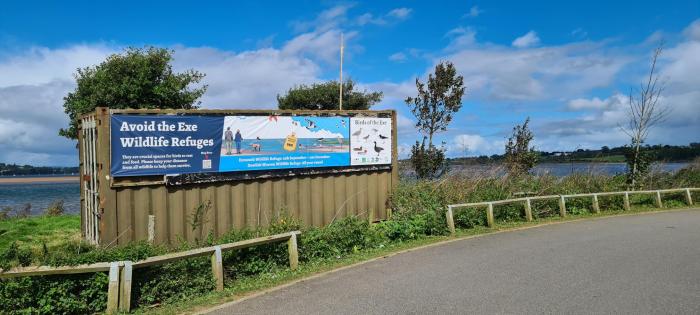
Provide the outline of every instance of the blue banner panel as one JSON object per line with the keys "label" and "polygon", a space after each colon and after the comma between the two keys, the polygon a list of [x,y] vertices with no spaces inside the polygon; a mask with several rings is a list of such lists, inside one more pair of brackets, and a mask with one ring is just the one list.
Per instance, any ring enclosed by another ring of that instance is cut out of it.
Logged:
{"label": "blue banner panel", "polygon": [[156,115],[116,115],[111,115],[111,176],[134,176],[216,172],[219,168],[219,156],[222,140],[221,138],[224,116],[178,116]]}
{"label": "blue banner panel", "polygon": [[168,175],[196,173],[231,172],[302,168],[347,167],[352,165],[389,164],[391,160],[391,120],[383,118],[317,117],[305,116],[227,116],[205,115],[141,115],[113,114],[111,118],[111,174],[116,177],[123,176]]}

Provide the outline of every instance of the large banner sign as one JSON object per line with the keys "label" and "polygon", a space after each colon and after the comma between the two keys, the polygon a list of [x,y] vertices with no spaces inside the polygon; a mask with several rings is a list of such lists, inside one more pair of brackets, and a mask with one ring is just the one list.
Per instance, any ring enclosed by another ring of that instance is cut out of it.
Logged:
{"label": "large banner sign", "polygon": [[230,172],[300,168],[339,167],[346,166],[391,164],[392,135],[391,118],[371,118],[288,116],[222,116],[200,115],[175,116],[169,115],[125,115],[113,114],[111,120],[111,175],[116,176],[130,176],[220,172]]}

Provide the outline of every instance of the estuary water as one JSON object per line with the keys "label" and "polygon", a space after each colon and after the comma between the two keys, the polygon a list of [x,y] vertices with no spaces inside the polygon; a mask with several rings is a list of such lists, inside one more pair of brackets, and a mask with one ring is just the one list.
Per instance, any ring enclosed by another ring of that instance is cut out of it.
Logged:
{"label": "estuary water", "polygon": [[[0,208],[8,206],[15,208],[19,208],[28,203],[32,205],[30,212],[34,215],[42,214],[51,203],[57,200],[63,200],[66,213],[80,213],[80,191],[78,182],[62,182],[60,183],[0,183]],[[577,172],[605,174],[612,175],[625,172],[627,166],[623,163],[547,163],[537,165],[532,172],[536,174],[549,174],[555,176],[566,176]],[[482,174],[487,175],[499,172],[494,165],[467,165],[463,166],[453,165],[452,172],[462,172],[474,175]],[[688,163],[658,163],[654,166],[659,170],[673,172],[685,167]]]}

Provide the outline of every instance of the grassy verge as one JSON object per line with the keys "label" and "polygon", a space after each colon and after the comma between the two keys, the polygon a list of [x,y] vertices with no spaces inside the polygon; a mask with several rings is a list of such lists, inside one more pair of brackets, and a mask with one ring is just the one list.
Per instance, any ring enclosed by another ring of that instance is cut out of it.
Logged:
{"label": "grassy verge", "polygon": [[499,221],[493,229],[481,226],[466,229],[462,228],[456,230],[455,236],[427,236],[403,242],[389,244],[385,247],[369,249],[333,259],[327,259],[301,264],[298,270],[281,269],[259,275],[246,277],[226,282],[225,290],[221,292],[211,292],[174,303],[157,307],[148,307],[135,310],[137,314],[171,314],[192,313],[210,308],[220,304],[237,300],[279,286],[293,283],[297,281],[356,264],[433,244],[434,245],[452,240],[469,238],[470,237],[545,225],[562,222],[645,213],[673,211],[688,209],[686,205],[679,202],[672,202],[666,205],[672,207],[660,209],[646,205],[638,205],[627,211],[617,209],[605,211],[596,214],[591,212],[569,215],[565,218],[557,217],[550,217],[537,219],[530,222],[520,221]]}
{"label": "grassy verge", "polygon": [[80,217],[77,215],[63,215],[59,216],[39,216],[23,218],[12,218],[0,221],[0,252],[6,249],[11,243],[16,241],[19,245],[32,248],[36,250],[41,249],[45,243],[48,248],[53,248],[61,245],[67,242],[75,241],[80,239]]}

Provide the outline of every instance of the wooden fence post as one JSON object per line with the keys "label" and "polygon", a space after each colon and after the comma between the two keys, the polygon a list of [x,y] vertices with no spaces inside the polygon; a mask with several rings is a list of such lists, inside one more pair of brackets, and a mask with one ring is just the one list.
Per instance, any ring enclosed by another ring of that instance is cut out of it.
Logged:
{"label": "wooden fence post", "polygon": [[453,215],[453,211],[451,206],[448,206],[448,208],[446,212],[446,219],[449,230],[452,235],[456,234],[455,233],[455,228]]}
{"label": "wooden fence post", "polygon": [[393,211],[392,208],[387,208],[386,211],[386,219],[389,220],[391,219],[393,215]]}
{"label": "wooden fence post", "polygon": [[663,206],[661,195],[660,191],[657,190],[655,194],[655,199],[656,205],[658,208],[662,208]]}
{"label": "wooden fence post", "polygon": [[487,208],[487,223],[488,227],[493,227],[494,225],[494,220],[493,205],[492,203],[488,203]]}
{"label": "wooden fence post", "polygon": [[153,244],[155,239],[155,216],[153,215],[149,215],[148,218],[148,242],[149,244]]}
{"label": "wooden fence post", "polygon": [[624,209],[625,211],[629,211],[630,209],[630,205],[629,194],[630,193],[626,192],[624,194]]}
{"label": "wooden fence post", "polygon": [[530,198],[526,198],[525,207],[525,216],[527,221],[532,221],[533,219],[532,215],[531,202]]}
{"label": "wooden fence post", "polygon": [[289,257],[290,269],[292,270],[296,270],[298,266],[298,257],[297,238],[295,233],[292,233],[288,241],[288,247]]}
{"label": "wooden fence post", "polygon": [[224,287],[224,279],[222,259],[222,252],[220,246],[214,246],[214,251],[211,256],[212,272],[214,277],[216,281],[216,291],[223,291]]}
{"label": "wooden fence post", "polygon": [[560,216],[562,217],[566,217],[566,207],[565,198],[562,194],[560,197],[559,204]]}
{"label": "wooden fence post", "polygon": [[132,277],[133,270],[131,261],[124,261],[121,270],[120,276],[119,301],[119,312],[130,312],[131,299]]}
{"label": "wooden fence post", "polygon": [[110,264],[109,275],[108,292],[106,313],[110,314],[114,313],[118,310],[119,294],[119,278],[120,268],[118,262],[113,262]]}
{"label": "wooden fence post", "polygon": [[686,187],[685,192],[686,201],[689,206],[693,205],[693,202],[691,193],[688,187],[687,189]]}
{"label": "wooden fence post", "polygon": [[592,207],[593,213],[600,213],[600,209],[599,205],[598,198],[597,194],[593,194]]}

